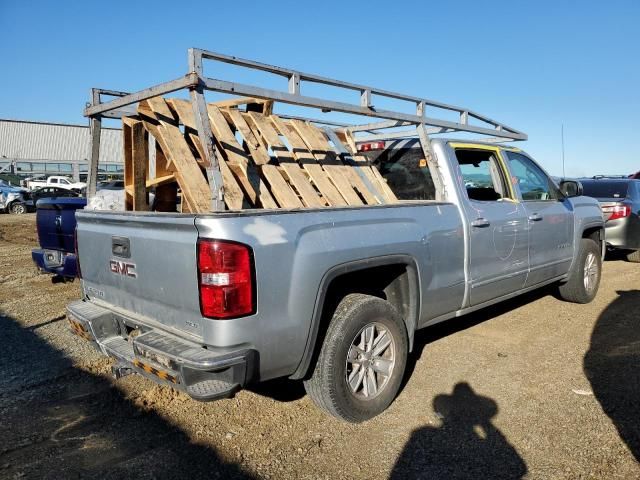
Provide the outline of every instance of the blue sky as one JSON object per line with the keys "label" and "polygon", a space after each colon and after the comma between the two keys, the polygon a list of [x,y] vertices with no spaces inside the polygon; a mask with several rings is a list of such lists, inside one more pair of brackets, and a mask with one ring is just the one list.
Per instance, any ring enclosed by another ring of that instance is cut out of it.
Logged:
{"label": "blue sky", "polygon": [[[341,79],[465,106],[528,133],[530,141],[520,144],[552,174],[562,174],[560,130],[564,123],[566,175],[627,174],[640,169],[636,141],[640,136],[640,1],[555,1],[359,2],[202,2],[205,6],[189,7],[184,2],[84,1],[31,2],[0,0],[0,62],[0,118],[9,118],[84,123],[82,112],[91,86],[132,91],[182,75],[186,72],[186,48],[194,46]],[[224,72],[208,71],[208,75],[222,77]]]}

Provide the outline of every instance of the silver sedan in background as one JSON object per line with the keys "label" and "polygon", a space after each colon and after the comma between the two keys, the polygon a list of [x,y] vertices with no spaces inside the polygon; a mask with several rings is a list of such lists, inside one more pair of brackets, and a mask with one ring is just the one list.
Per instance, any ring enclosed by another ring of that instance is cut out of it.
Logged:
{"label": "silver sedan in background", "polygon": [[619,250],[626,254],[629,261],[640,262],[640,179],[597,177],[589,179],[580,179],[584,195],[596,198],[600,203],[605,218],[606,242],[609,249]]}

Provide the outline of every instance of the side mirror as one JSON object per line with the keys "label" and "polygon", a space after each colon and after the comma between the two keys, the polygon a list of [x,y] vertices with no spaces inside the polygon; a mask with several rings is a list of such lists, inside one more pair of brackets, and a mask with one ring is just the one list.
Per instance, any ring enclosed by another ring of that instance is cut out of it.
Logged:
{"label": "side mirror", "polygon": [[583,195],[583,187],[581,182],[572,180],[562,180],[559,185],[561,192],[567,197],[575,197]]}

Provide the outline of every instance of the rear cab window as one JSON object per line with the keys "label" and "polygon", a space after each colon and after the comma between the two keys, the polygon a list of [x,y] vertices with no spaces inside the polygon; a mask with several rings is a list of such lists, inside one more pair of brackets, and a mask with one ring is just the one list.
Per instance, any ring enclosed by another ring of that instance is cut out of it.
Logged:
{"label": "rear cab window", "polygon": [[421,147],[417,144],[399,148],[392,147],[379,150],[374,150],[362,152],[373,165],[377,167],[391,189],[399,200],[436,200],[436,189]]}

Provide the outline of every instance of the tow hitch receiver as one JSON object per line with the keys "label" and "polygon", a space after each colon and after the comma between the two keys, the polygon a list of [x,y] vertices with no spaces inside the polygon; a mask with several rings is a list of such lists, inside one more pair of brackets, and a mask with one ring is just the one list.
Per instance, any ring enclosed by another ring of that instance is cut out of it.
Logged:
{"label": "tow hitch receiver", "polygon": [[133,369],[125,365],[121,364],[116,364],[111,367],[112,375],[116,380],[128,375],[134,373]]}

